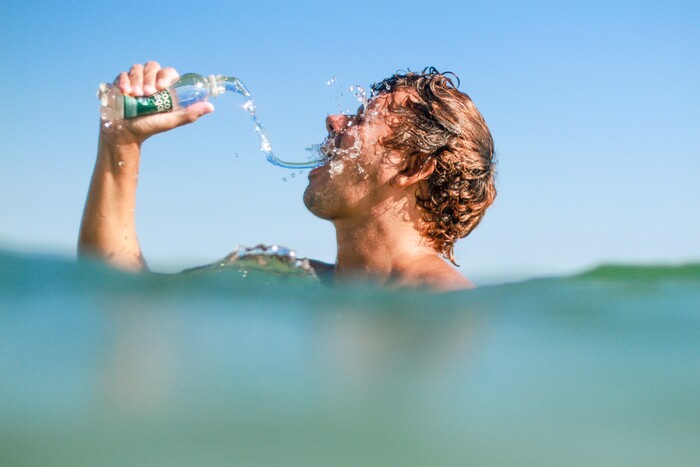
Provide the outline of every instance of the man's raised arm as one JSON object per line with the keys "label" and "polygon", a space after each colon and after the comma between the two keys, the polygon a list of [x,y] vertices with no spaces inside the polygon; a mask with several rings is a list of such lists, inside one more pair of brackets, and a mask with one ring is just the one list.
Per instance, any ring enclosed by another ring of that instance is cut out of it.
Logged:
{"label": "man's raised arm", "polygon": [[[90,256],[100,258],[115,266],[125,269],[140,270],[146,267],[137,238],[135,223],[136,193],[142,142],[151,136],[195,121],[203,115],[214,110],[210,103],[198,103],[184,109],[164,114],[156,114],[115,123],[106,128],[101,124],[100,130],[97,157],[84,210],[79,236],[78,247],[78,256]],[[135,96],[149,95],[167,88],[179,78],[174,68],[161,68],[157,62],[149,62],[144,65],[133,65],[129,72],[122,72],[114,82],[123,94]]]}

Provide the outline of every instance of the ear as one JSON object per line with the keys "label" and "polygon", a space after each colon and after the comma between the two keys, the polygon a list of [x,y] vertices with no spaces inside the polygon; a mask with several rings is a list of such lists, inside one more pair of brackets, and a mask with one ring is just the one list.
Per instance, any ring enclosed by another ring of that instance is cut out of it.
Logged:
{"label": "ear", "polygon": [[434,171],[436,166],[436,159],[431,157],[420,166],[416,167],[412,161],[405,161],[401,166],[398,173],[394,177],[393,182],[396,186],[403,187],[408,187],[428,178]]}

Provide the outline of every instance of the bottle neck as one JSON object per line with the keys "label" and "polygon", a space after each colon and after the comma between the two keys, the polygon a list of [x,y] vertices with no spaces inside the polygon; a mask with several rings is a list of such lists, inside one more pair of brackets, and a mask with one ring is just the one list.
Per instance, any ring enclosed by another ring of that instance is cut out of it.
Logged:
{"label": "bottle neck", "polygon": [[215,98],[226,91],[225,82],[225,77],[218,75],[211,75],[205,80],[207,81],[209,94],[211,97]]}

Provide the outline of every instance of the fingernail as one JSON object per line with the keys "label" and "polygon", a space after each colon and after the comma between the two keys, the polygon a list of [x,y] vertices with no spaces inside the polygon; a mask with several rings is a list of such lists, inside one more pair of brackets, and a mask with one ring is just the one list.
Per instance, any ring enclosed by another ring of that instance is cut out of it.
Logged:
{"label": "fingernail", "polygon": [[143,90],[141,86],[134,86],[133,89],[133,94],[137,95],[135,96],[139,96],[143,95]]}
{"label": "fingernail", "polygon": [[143,89],[145,95],[150,95],[155,93],[156,91],[154,87],[150,85],[145,85],[144,84]]}

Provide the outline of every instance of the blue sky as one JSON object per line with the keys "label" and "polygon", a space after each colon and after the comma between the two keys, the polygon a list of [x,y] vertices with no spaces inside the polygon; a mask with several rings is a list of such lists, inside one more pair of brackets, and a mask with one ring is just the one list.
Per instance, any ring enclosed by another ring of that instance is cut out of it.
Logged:
{"label": "blue sky", "polygon": [[[97,87],[134,63],[153,59],[184,72],[238,76],[250,89],[278,157],[298,158],[306,146],[324,139],[324,115],[355,105],[345,89],[352,84],[370,85],[399,69],[433,67],[456,72],[491,127],[499,157],[499,197],[479,228],[455,249],[464,274],[478,278],[570,273],[604,262],[673,263],[700,260],[700,137],[698,111],[700,107],[700,7],[697,2],[221,2],[3,2],[0,6],[0,56],[4,109],[0,117],[0,249],[72,255],[97,143]],[[191,126],[146,141],[140,178],[137,223],[143,250],[153,270],[171,271],[216,260],[239,244],[278,243],[296,249],[300,255],[334,261],[335,245],[333,226],[307,213],[301,200],[307,177],[265,163],[239,96],[224,96],[215,102],[216,112]],[[344,88],[325,85],[333,75]]]}

